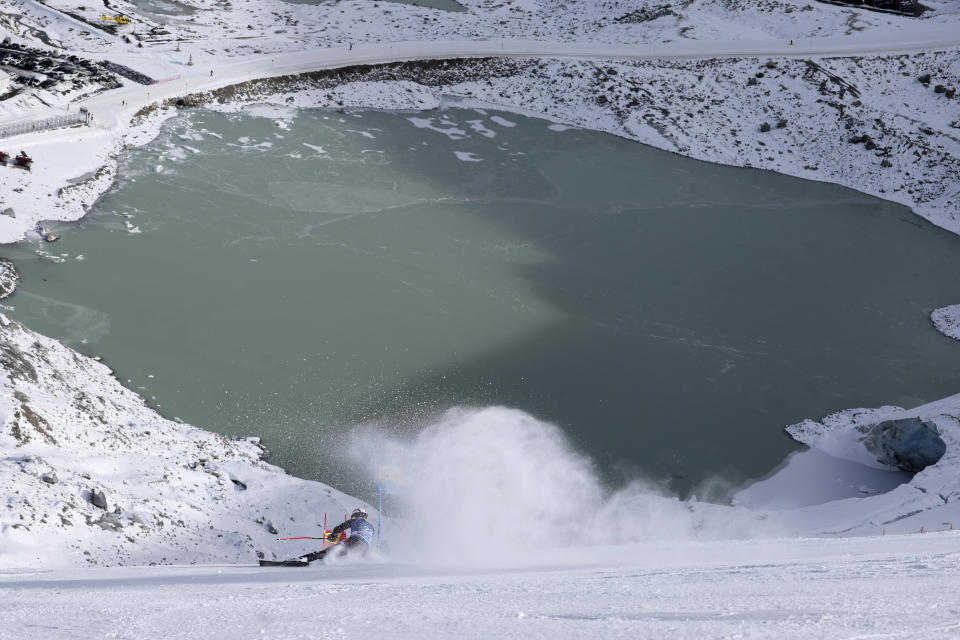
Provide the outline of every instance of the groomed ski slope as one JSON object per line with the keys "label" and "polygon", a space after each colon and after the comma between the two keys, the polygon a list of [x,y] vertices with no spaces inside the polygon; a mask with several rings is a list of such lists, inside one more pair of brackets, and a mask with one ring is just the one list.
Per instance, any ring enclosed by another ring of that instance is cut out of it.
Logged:
{"label": "groomed ski slope", "polygon": [[[715,638],[831,639],[836,638],[955,638],[960,636],[960,533],[859,538],[687,543],[565,550],[563,559],[544,558],[527,566],[470,567],[406,565],[396,559],[303,568],[269,568],[222,565],[67,570],[50,572],[15,571],[0,575],[0,636],[3,640],[118,638],[136,639],[347,638],[668,638],[672,640]],[[506,542],[479,538],[476,544],[494,549]]]}

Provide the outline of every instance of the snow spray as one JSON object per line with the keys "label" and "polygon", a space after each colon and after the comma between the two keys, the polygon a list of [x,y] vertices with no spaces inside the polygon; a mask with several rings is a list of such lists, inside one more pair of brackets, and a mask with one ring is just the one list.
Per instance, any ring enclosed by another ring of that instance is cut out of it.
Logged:
{"label": "snow spray", "polygon": [[448,411],[408,442],[391,439],[375,428],[358,429],[351,445],[356,459],[370,464],[371,485],[381,469],[391,469],[392,501],[397,512],[386,515],[404,519],[408,525],[404,533],[394,532],[390,546],[407,554],[419,551],[426,560],[478,563],[500,563],[521,560],[546,549],[630,543],[696,537],[750,537],[757,518],[746,510],[681,500],[661,493],[638,480],[614,491],[604,486],[591,460],[574,449],[559,428],[521,411],[496,406],[478,409],[455,408]]}

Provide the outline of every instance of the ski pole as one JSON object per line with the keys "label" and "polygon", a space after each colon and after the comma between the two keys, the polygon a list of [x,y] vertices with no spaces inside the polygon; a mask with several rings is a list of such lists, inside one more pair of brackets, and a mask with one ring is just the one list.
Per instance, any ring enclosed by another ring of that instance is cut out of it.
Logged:
{"label": "ski pole", "polygon": [[321,537],[317,537],[303,536],[301,537],[294,537],[276,538],[276,540],[301,540],[305,539],[314,540],[322,540],[326,538]]}

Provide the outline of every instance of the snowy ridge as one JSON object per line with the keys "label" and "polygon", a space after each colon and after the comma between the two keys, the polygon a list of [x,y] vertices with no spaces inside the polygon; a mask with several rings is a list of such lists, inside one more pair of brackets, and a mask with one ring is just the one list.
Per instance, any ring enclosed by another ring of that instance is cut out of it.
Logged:
{"label": "snowy ridge", "polygon": [[[0,568],[24,566],[222,562],[254,562],[256,550],[290,554],[269,530],[271,526],[286,533],[301,526],[312,536],[322,527],[324,510],[336,522],[356,504],[353,499],[324,485],[294,478],[261,460],[263,452],[254,439],[232,441],[200,429],[166,420],[147,407],[140,397],[118,384],[107,367],[0,315],[0,358],[3,364],[0,400],[0,487],[6,505],[0,512]],[[97,505],[94,495],[102,492],[106,503]]]}

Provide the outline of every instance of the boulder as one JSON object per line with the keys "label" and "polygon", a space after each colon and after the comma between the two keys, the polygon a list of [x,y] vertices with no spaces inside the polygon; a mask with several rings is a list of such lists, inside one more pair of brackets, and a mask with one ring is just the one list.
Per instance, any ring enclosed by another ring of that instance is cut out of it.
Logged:
{"label": "boulder", "polygon": [[91,503],[95,506],[101,509],[106,510],[108,509],[108,504],[107,499],[103,490],[91,492]]}
{"label": "boulder", "polygon": [[88,525],[97,526],[106,531],[120,532],[123,528],[123,525],[120,519],[113,513],[106,513],[96,520],[88,519]]}
{"label": "boulder", "polygon": [[874,455],[878,462],[913,473],[917,473],[940,460],[946,450],[946,444],[941,438],[937,427],[933,422],[922,421],[917,417],[885,421],[872,426],[863,439],[864,446]]}

